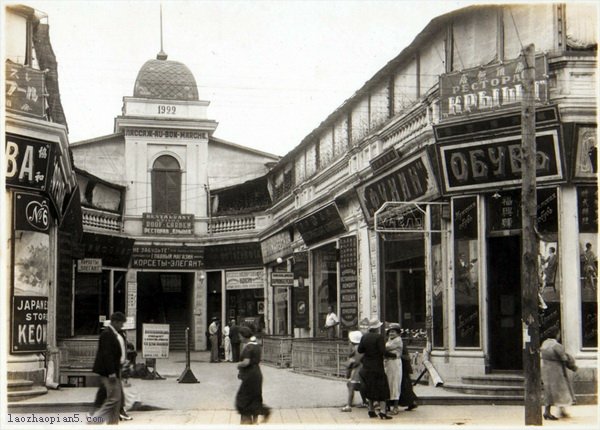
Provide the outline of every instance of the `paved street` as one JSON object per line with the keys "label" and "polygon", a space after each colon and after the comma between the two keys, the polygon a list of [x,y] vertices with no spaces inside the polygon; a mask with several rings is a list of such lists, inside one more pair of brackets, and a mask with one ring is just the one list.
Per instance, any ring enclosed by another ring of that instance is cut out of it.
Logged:
{"label": "paved street", "polygon": [[[492,405],[423,405],[411,412],[402,411],[391,420],[368,419],[366,409],[354,407],[352,413],[342,413],[339,408],[345,403],[346,390],[344,381],[304,375],[262,364],[264,379],[263,393],[265,402],[274,409],[268,425],[272,427],[283,425],[334,425],[341,428],[350,426],[391,425],[412,428],[416,425],[429,426],[466,426],[523,427],[524,406]],[[185,368],[184,353],[171,353],[169,360],[158,360],[157,371],[167,379],[161,380],[131,379],[132,385],[139,393],[140,403],[138,409],[130,412],[133,421],[120,423],[130,427],[179,424],[188,425],[239,425],[239,416],[234,408],[234,397],[239,385],[236,363],[209,363],[207,352],[192,353],[191,369],[201,383],[195,384],[179,384],[177,378]],[[34,406],[28,410],[16,412],[13,416],[26,416],[33,413],[44,416],[68,416],[81,411],[80,417],[84,417],[94,397],[96,388],[83,388],[68,388],[50,392],[46,395],[22,402]],[[578,405],[570,408],[571,418],[555,422],[544,421],[544,427],[563,428],[597,428],[598,412],[596,405]],[[414,388],[418,395],[431,397],[448,395],[448,390],[420,385]]]}

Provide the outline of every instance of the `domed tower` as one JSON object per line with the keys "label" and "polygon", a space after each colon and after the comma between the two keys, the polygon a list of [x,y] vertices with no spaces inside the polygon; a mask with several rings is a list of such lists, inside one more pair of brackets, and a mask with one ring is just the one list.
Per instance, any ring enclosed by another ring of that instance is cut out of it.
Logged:
{"label": "domed tower", "polygon": [[[149,214],[192,214],[196,217],[207,216],[207,196],[203,186],[208,183],[207,165],[209,140],[217,126],[216,121],[207,119],[207,108],[210,102],[200,100],[195,77],[185,64],[167,59],[167,55],[161,50],[156,58],[146,61],[139,71],[134,85],[132,97],[124,97],[122,115],[115,119],[115,132],[123,135],[125,142],[125,159],[130,160],[125,168],[128,187],[126,195],[127,214],[131,219],[125,229],[139,234],[152,236],[152,232],[141,219]],[[198,224],[191,234],[199,234],[201,228]]]}

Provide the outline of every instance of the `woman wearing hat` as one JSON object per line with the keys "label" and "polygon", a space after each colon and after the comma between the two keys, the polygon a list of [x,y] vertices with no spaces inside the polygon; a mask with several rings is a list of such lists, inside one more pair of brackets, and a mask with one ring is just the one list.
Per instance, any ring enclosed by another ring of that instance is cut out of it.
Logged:
{"label": "woman wearing hat", "polygon": [[384,367],[388,382],[390,391],[390,406],[391,404],[390,414],[394,415],[398,414],[398,405],[400,394],[400,390],[402,375],[401,357],[403,348],[402,340],[400,336],[401,326],[397,323],[391,323],[387,330],[388,339],[386,343],[386,351],[394,355],[394,357],[387,357],[384,362]]}
{"label": "woman wearing hat", "polygon": [[[391,357],[395,355],[386,352],[384,336],[380,334],[380,328],[382,324],[377,318],[369,320],[369,330],[361,339],[357,351],[364,354],[362,361],[363,367],[359,373],[364,383],[364,388],[365,394],[368,400],[368,415],[372,418],[391,419],[392,417],[387,414],[387,407],[386,402],[390,397],[390,392],[387,378],[385,372],[383,363],[384,357]],[[377,406],[377,412],[373,409]]]}
{"label": "woman wearing hat", "polygon": [[358,353],[357,349],[363,334],[362,332],[357,330],[348,332],[348,338],[351,344],[352,348],[348,358],[347,369],[347,376],[348,380],[347,384],[348,392],[347,404],[340,410],[343,412],[351,412],[354,398],[354,392],[359,391],[361,396],[362,404],[366,404],[366,397],[364,393],[363,385],[361,380],[360,373],[362,366],[361,362],[362,358],[362,354]]}
{"label": "woman wearing hat", "polygon": [[256,338],[249,327],[244,326],[239,329],[240,336],[244,345],[240,355],[241,362],[238,365],[239,372],[238,377],[242,382],[236,396],[235,403],[236,408],[241,416],[241,420],[240,424],[253,424],[257,423],[258,415],[263,415],[263,422],[267,422],[270,414],[270,408],[263,404],[262,389],[262,373],[259,365],[261,358],[261,350]]}

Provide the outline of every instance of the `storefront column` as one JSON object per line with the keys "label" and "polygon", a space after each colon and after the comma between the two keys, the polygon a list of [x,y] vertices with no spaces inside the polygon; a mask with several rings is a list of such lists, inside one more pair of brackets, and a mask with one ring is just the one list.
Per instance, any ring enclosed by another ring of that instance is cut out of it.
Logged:
{"label": "storefront column", "polygon": [[193,320],[192,335],[194,339],[194,351],[206,350],[207,346],[205,333],[207,328],[206,325],[206,271],[201,271],[199,272],[195,272],[194,277],[194,290],[193,295],[194,299],[193,306]]}
{"label": "storefront column", "polygon": [[577,354],[581,348],[581,293],[579,275],[580,259],[576,188],[564,186],[560,188],[558,241],[560,245],[560,255],[559,260],[560,268],[559,272],[562,276],[561,283],[564,288],[560,288],[562,309],[562,342],[568,352]]}

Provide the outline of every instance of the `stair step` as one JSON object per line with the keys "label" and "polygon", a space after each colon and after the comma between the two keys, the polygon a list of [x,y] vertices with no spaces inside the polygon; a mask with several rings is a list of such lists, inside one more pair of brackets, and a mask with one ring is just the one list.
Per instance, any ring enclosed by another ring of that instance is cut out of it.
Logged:
{"label": "stair step", "polygon": [[20,379],[16,379],[18,380],[8,380],[7,383],[7,391],[9,392],[18,391],[22,391],[28,388],[33,386],[33,381],[26,380]]}
{"label": "stair step", "polygon": [[499,385],[467,384],[453,384],[445,383],[444,388],[449,390],[466,394],[471,394],[497,396],[522,396],[524,393],[524,388],[522,387]]}
{"label": "stair step", "polygon": [[524,383],[524,377],[519,375],[511,375],[493,375],[471,376],[465,376],[461,378],[462,383],[469,385],[491,385],[500,386],[523,387]]}
{"label": "stair step", "polygon": [[7,392],[7,396],[9,401],[17,401],[24,400],[42,395],[47,394],[48,390],[46,387],[34,386],[29,389],[25,390],[13,391]]}

